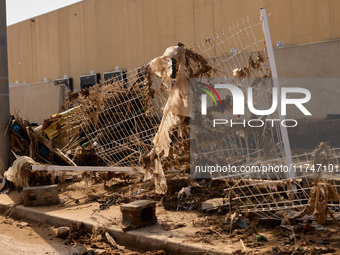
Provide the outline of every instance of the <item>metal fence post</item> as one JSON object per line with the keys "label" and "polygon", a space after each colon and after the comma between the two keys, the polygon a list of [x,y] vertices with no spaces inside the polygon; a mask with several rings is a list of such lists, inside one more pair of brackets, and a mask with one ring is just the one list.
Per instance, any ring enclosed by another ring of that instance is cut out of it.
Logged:
{"label": "metal fence post", "polygon": [[9,133],[5,134],[5,127],[8,123],[10,118],[9,101],[9,94],[8,71],[7,43],[7,37],[6,14],[6,0],[0,0],[0,172],[3,173],[9,167],[10,149],[10,140]]}
{"label": "metal fence post", "polygon": [[[268,20],[265,8],[261,8],[261,18],[263,26],[265,37],[268,52],[270,65],[271,69],[274,86],[278,89],[278,109],[280,122],[282,122],[285,118],[280,114],[281,112],[281,97],[280,84],[279,84],[277,71],[272,44],[269,27]],[[289,139],[288,136],[287,128],[281,125],[280,125],[282,137],[284,145],[285,154],[287,159],[287,166],[292,166],[292,159]],[[295,177],[295,173],[293,171],[289,171],[289,175],[288,177],[292,179]]]}

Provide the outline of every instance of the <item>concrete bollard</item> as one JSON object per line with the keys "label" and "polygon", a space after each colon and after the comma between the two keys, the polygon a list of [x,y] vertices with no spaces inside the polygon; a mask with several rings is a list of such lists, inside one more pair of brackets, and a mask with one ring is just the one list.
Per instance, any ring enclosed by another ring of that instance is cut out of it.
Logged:
{"label": "concrete bollard", "polygon": [[56,204],[60,202],[60,200],[58,196],[58,185],[48,185],[50,186],[46,186],[28,187],[23,189],[23,192],[24,206],[26,206],[43,205]]}
{"label": "concrete bollard", "polygon": [[119,206],[122,213],[122,227],[124,231],[128,230],[142,227],[154,224],[157,222],[155,211],[156,202],[155,201],[145,200],[139,200],[141,201],[137,201]]}

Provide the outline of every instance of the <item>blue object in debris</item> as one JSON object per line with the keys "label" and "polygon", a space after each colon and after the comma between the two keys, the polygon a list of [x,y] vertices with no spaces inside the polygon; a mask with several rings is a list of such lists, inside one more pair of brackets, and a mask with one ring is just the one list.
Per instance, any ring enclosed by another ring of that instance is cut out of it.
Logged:
{"label": "blue object in debris", "polygon": [[22,129],[22,127],[16,123],[15,122],[11,124],[10,129],[11,129],[19,136],[23,139],[29,144],[30,142],[30,140],[26,131]]}
{"label": "blue object in debris", "polygon": [[248,228],[248,226],[245,222],[240,219],[239,219],[235,222],[239,225],[238,226],[245,229],[246,228]]}
{"label": "blue object in debris", "polygon": [[50,151],[46,146],[40,143],[38,143],[38,148],[39,152],[44,158],[48,158]]}
{"label": "blue object in debris", "polygon": [[275,255],[279,255],[279,251],[277,247],[272,247],[272,254]]}

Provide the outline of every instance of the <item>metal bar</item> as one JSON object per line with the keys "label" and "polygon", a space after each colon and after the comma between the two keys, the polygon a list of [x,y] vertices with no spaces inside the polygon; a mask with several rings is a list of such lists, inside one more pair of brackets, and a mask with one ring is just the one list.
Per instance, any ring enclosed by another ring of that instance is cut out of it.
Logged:
{"label": "metal bar", "polygon": [[[280,121],[281,122],[285,119],[281,114],[281,94],[277,71],[274,54],[272,44],[269,27],[268,20],[265,8],[261,8],[261,16],[266,42],[269,58],[269,59],[272,75],[274,85],[278,90],[278,110]],[[280,125],[284,146],[286,156],[287,164],[288,166],[292,165],[292,159],[290,145],[288,135],[287,128],[281,125]],[[294,178],[295,176],[294,172],[290,171],[289,172],[289,178]]]}
{"label": "metal bar", "polygon": [[68,171],[87,172],[85,171],[94,172],[113,172],[134,173],[139,172],[139,168],[135,168],[135,170],[131,167],[110,167],[90,166],[66,166],[46,165],[32,165],[32,170],[35,171]]}
{"label": "metal bar", "polygon": [[10,141],[10,137],[9,133],[5,133],[6,126],[9,122],[10,118],[9,95],[8,70],[7,42],[6,12],[6,0],[0,0],[0,110],[0,145],[0,173],[3,173],[9,166],[9,156],[11,152]]}

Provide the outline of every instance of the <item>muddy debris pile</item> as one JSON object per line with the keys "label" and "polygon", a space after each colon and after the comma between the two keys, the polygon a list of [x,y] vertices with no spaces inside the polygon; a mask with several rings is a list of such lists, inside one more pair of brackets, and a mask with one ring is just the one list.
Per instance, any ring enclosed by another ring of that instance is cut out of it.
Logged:
{"label": "muddy debris pile", "polygon": [[[123,89],[118,81],[107,84],[99,84],[88,89],[84,89],[79,92],[69,93],[64,105],[65,111],[54,115],[44,120],[42,125],[38,127],[31,125],[29,121],[25,121],[16,115],[11,115],[11,119],[7,129],[11,134],[12,156],[13,162],[23,156],[31,157],[30,167],[34,165],[67,166],[75,167],[86,166],[124,166],[133,167],[139,164],[139,156],[150,147],[152,143],[148,140],[159,121],[153,116],[147,117],[147,94],[145,90],[135,90]],[[40,171],[41,176],[46,177],[47,180],[36,181],[38,173],[22,167],[21,178],[26,186],[37,184],[43,185],[52,184],[57,180],[64,179],[62,172],[54,171],[50,172]],[[94,175],[106,181],[115,176],[113,172],[102,172],[98,173],[88,172],[81,177],[89,177]],[[142,115],[144,120],[136,122],[135,115]],[[111,162],[112,157],[117,161]]]}
{"label": "muddy debris pile", "polygon": [[[308,189],[292,194],[288,193],[294,185],[299,188],[304,186],[303,177],[295,180],[274,178],[267,180],[250,176],[242,178],[200,179],[190,179],[190,163],[200,165],[204,161],[210,161],[202,153],[195,158],[190,159],[190,146],[197,146],[195,137],[190,137],[190,78],[204,78],[215,77],[221,71],[200,55],[180,44],[166,49],[163,55],[152,60],[137,73],[129,73],[124,83],[116,79],[74,92],[69,92],[63,106],[64,111],[56,114],[44,120],[41,126],[35,127],[13,114],[7,129],[11,134],[13,160],[26,156],[30,158],[20,164],[15,164],[16,176],[12,178],[17,186],[23,187],[54,184],[70,178],[65,172],[59,171],[31,170],[34,165],[51,165],[77,167],[86,166],[100,166],[132,169],[137,177],[129,185],[137,187],[129,196],[112,196],[96,200],[100,203],[99,210],[106,210],[111,206],[146,198],[159,199],[166,210],[187,211],[222,212],[226,214],[238,213],[247,216],[253,213],[263,216],[270,214],[275,218],[297,219],[313,214],[319,223],[324,223],[327,216],[335,217],[333,210],[327,206],[327,201],[339,201],[338,192],[332,188],[332,184],[317,176],[315,182],[310,184]],[[224,142],[226,148],[236,153],[227,160],[243,164],[250,161],[258,164],[274,155],[279,155],[277,145],[270,140],[276,136],[266,127],[251,131],[246,128],[241,130],[239,126],[228,134],[236,139],[233,144],[231,139]],[[234,70],[234,79],[255,77],[251,86],[256,87],[262,84],[257,78],[271,77],[270,70],[266,67],[268,58],[258,51],[255,57],[250,55],[243,68]],[[100,180],[105,183],[114,177],[125,179],[113,171],[97,172],[90,170],[78,175],[83,181],[88,194],[88,182],[93,179]],[[314,152],[314,164],[330,164],[333,155],[327,145],[323,143]],[[244,148],[245,138],[249,138],[249,148],[257,152],[247,152]],[[142,188],[142,184],[153,182],[152,188]],[[280,208],[292,208],[290,216]],[[255,150],[259,145],[262,150]],[[223,137],[222,133],[217,136]]]}
{"label": "muddy debris pile", "polygon": [[[154,179],[156,193],[163,194],[167,193],[166,175],[180,173],[188,175],[190,166],[190,118],[189,114],[190,98],[190,90],[189,79],[196,77],[209,77],[219,72],[212,67],[206,59],[192,50],[185,48],[183,44],[167,48],[163,55],[154,59],[135,73],[131,71],[124,80],[114,78],[91,87],[82,89],[78,92],[69,91],[62,107],[63,111],[55,114],[44,120],[42,125],[37,127],[13,114],[7,130],[11,133],[12,153],[12,161],[22,156],[28,156],[35,162],[34,164],[78,167],[83,166],[103,166],[131,168],[144,174],[144,181]],[[51,184],[60,177],[60,172],[53,172],[58,177],[48,176],[50,181],[40,181],[39,184]],[[108,172],[105,177],[101,174],[95,174],[106,181],[115,175]],[[82,177],[90,178],[91,172],[82,174]],[[47,176],[46,171],[42,171],[42,175]]]}
{"label": "muddy debris pile", "polygon": [[167,190],[167,179],[165,175],[170,173],[174,170],[180,172],[189,173],[190,165],[190,88],[190,78],[198,78],[210,77],[219,72],[219,70],[211,66],[205,58],[189,49],[186,49],[180,42],[178,46],[174,46],[167,48],[163,55],[152,60],[147,67],[149,85],[149,89],[154,76],[161,79],[160,87],[161,91],[168,91],[168,97],[163,109],[162,119],[155,136],[152,141],[153,147],[150,152],[143,154],[141,162],[143,172],[146,179],[155,178],[156,192],[160,194],[166,194]]}
{"label": "muddy debris pile", "polygon": [[73,255],[74,254],[79,254],[78,251],[84,252],[83,254],[118,254],[116,255],[122,254],[139,255],[143,254],[156,255],[167,255],[168,253],[162,250],[157,250],[144,253],[137,250],[132,250],[116,243],[114,236],[110,234],[108,229],[104,227],[99,227],[90,231],[85,227],[83,223],[73,223],[68,226],[68,235],[63,238],[65,239],[64,243],[73,246],[72,251],[74,251]]}
{"label": "muddy debris pile", "polygon": [[[57,144],[55,144],[53,140],[54,136],[53,134],[56,130],[61,128],[61,124],[63,121],[62,115],[57,115],[48,119],[49,121],[54,120],[54,123],[50,122],[50,128],[46,127],[47,123],[45,121],[43,126],[35,127],[27,120],[22,120],[19,116],[15,115],[11,115],[10,121],[7,127],[10,133],[11,137],[12,161],[17,158],[21,156],[27,156],[31,158],[35,161],[43,164],[56,165],[75,165],[72,161],[66,154],[61,151]],[[44,125],[45,127],[45,133],[43,129]]]}
{"label": "muddy debris pile", "polygon": [[262,218],[254,214],[250,215],[234,213],[225,214],[216,212],[198,220],[192,221],[192,226],[199,229],[192,237],[191,241],[213,245],[219,240],[223,240],[223,244],[232,246],[238,244],[244,249],[236,251],[233,254],[262,254],[336,254],[339,252],[337,232],[339,227],[331,221],[333,220],[328,218],[326,226],[321,225],[311,218],[301,219],[287,223],[286,221],[277,219]]}

